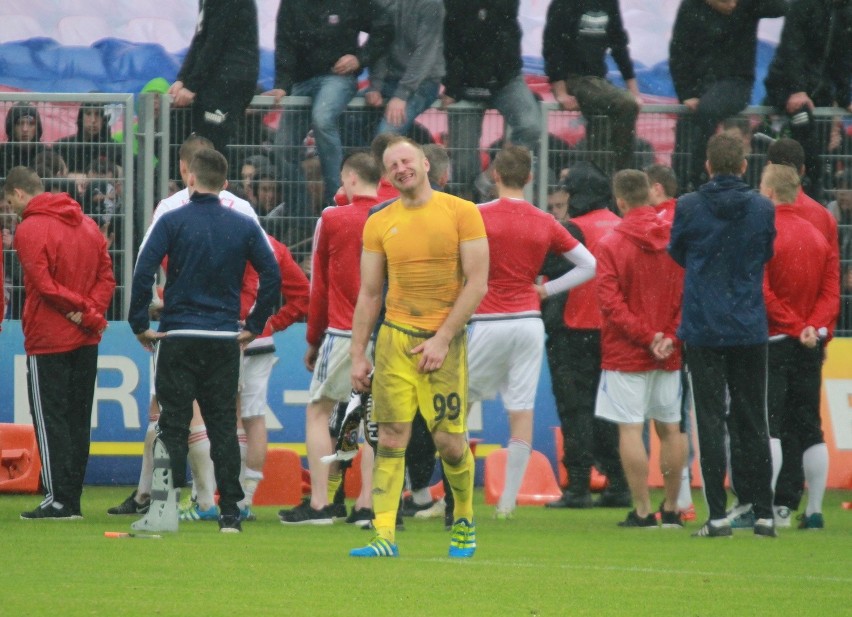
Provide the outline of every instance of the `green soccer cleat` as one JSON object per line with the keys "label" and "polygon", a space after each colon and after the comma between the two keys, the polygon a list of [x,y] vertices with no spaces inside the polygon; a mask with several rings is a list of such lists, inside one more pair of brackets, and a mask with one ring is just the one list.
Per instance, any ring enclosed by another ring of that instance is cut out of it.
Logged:
{"label": "green soccer cleat", "polygon": [[358,548],[350,550],[350,556],[355,557],[398,557],[399,554],[397,545],[377,535],[372,541],[362,548]]}
{"label": "green soccer cleat", "polygon": [[453,525],[451,531],[451,540],[449,550],[449,557],[454,558],[469,558],[473,556],[476,549],[476,531],[475,524],[464,518],[459,518]]}

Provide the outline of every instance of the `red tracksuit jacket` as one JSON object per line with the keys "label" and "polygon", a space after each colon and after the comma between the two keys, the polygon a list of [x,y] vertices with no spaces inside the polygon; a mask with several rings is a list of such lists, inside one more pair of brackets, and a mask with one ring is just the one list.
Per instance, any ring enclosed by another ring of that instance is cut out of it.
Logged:
{"label": "red tracksuit jacket", "polygon": [[[92,219],[83,215],[81,206],[67,194],[44,193],[33,198],[22,213],[22,221],[16,228],[14,246],[23,270],[26,297],[22,318],[25,351],[29,355],[64,353],[84,346],[99,344],[101,332],[107,325],[104,315],[111,301],[115,283],[105,237]],[[81,312],[84,318],[79,326],[65,316],[71,312]]]}
{"label": "red tracksuit jacket", "polygon": [[800,205],[777,205],[775,221],[777,235],[774,244],[774,255],[766,266],[763,286],[769,324],[769,336],[784,334],[797,339],[806,326],[830,329],[839,314],[839,279],[832,263],[832,250],[820,231],[808,223],[804,223],[800,215]]}
{"label": "red tracksuit jacket", "polygon": [[[597,276],[597,293],[603,318],[601,332],[602,369],[626,372],[640,372],[654,370],[678,370],[681,365],[680,347],[675,335],[680,318],[684,271],[666,252],[671,227],[650,205],[631,209],[619,225],[609,234],[599,241],[596,252],[598,263]],[[664,361],[656,360],[649,349],[657,331],[675,341],[675,352]]]}

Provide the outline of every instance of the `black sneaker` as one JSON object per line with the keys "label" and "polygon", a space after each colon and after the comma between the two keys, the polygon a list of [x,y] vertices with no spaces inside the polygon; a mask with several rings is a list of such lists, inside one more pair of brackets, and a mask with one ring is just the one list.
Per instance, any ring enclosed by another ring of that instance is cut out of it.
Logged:
{"label": "black sneaker", "polygon": [[657,529],[657,521],[654,513],[650,513],[644,517],[640,517],[634,509],[629,512],[625,520],[618,523],[618,526],[623,527]]}
{"label": "black sneaker", "polygon": [[664,504],[661,504],[659,510],[659,518],[662,528],[667,528],[672,529],[684,527],[680,512],[676,510],[674,511],[668,511],[664,509]]}
{"label": "black sneaker", "polygon": [[692,534],[692,537],[705,537],[709,538],[728,537],[732,537],[732,529],[729,521],[721,525],[713,525],[709,519],[701,528]]}
{"label": "black sneaker", "polygon": [[593,507],[592,497],[589,492],[576,493],[569,490],[565,490],[559,499],[546,503],[545,506],[549,508],[565,508],[584,509]]}
{"label": "black sneaker", "polygon": [[425,504],[416,504],[411,496],[407,496],[403,498],[400,509],[401,515],[405,517],[413,517],[418,512],[429,509],[434,505],[435,501],[433,500]]}
{"label": "black sneaker", "polygon": [[109,508],[106,512],[110,515],[142,515],[147,513],[151,503],[150,498],[140,505],[135,499],[137,492],[135,489],[131,495],[118,506]]}
{"label": "black sneaker", "polygon": [[237,515],[221,515],[218,517],[219,531],[222,533],[241,533],[242,531],[241,523],[239,514]]}
{"label": "black sneaker", "polygon": [[78,520],[82,519],[82,515],[76,515],[68,507],[63,505],[61,508],[57,508],[52,505],[48,505],[44,507],[40,506],[31,511],[21,513],[20,518],[23,520]]}
{"label": "black sneaker", "polygon": [[279,518],[282,524],[289,525],[329,525],[333,524],[333,518],[327,507],[317,510],[311,507],[309,500],[304,500],[300,505],[290,510],[283,510],[279,511]]}
{"label": "black sneaker", "polygon": [[374,516],[372,509],[368,508],[357,508],[353,507],[352,511],[346,519],[345,523],[355,525],[359,527],[364,527],[370,524]]}
{"label": "black sneaker", "polygon": [[611,508],[623,508],[632,506],[632,497],[629,490],[619,491],[610,490],[608,486],[600,493],[599,497],[594,504],[595,507]]}
{"label": "black sneaker", "polygon": [[760,537],[775,538],[777,535],[774,524],[774,518],[762,518],[760,519],[756,519],[754,524],[753,531],[754,535]]}
{"label": "black sneaker", "polygon": [[341,520],[345,520],[348,518],[347,513],[347,509],[345,503],[331,503],[324,508],[326,514],[330,516],[334,521]]}

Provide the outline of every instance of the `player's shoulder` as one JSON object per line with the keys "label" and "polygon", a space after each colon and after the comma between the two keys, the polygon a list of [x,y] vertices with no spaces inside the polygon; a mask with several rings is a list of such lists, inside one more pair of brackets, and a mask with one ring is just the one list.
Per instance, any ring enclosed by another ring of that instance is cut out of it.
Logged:
{"label": "player's shoulder", "polygon": [[224,207],[228,208],[232,211],[247,217],[255,221],[259,220],[258,219],[256,212],[249,202],[241,198],[226,190],[222,190],[219,195],[220,201]]}

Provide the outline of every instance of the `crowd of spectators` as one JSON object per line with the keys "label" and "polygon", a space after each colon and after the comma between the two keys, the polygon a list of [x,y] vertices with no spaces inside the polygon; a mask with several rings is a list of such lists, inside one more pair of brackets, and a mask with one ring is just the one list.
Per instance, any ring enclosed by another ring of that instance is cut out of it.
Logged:
{"label": "crowd of spectators", "polygon": [[[540,94],[531,92],[522,74],[518,1],[488,0],[461,3],[363,0],[319,9],[310,3],[283,4],[277,19],[275,88],[269,92],[278,101],[295,94],[315,97],[312,109],[250,107],[228,120],[230,136],[221,142],[230,165],[230,189],[253,205],[270,233],[291,247],[307,271],[313,227],[323,208],[333,203],[340,159],[345,152],[367,147],[377,132],[389,131],[407,135],[422,144],[435,142],[447,145],[452,161],[447,191],[481,201],[494,196],[489,167],[498,148],[506,142],[501,128],[485,128],[481,111],[454,103],[473,102],[504,115],[512,142],[526,145],[536,155],[541,137]],[[610,0],[552,1],[548,8],[542,42],[544,66],[555,100],[563,111],[580,112],[581,131],[564,131],[551,116],[546,159],[536,160],[535,177],[553,190],[575,162],[589,160],[608,174],[622,168],[644,168],[655,162],[672,163],[685,191],[704,181],[702,143],[717,130],[741,136],[750,165],[745,179],[756,188],[768,145],[776,138],[794,133],[806,147],[805,191],[824,203],[842,203],[852,142],[842,121],[818,121],[812,115],[813,105],[846,107],[852,70],[852,45],[846,44],[852,15],[848,0],[682,0],[671,34],[670,69],[678,99],[687,107],[673,131],[674,147],[670,156],[656,126],[637,135],[636,118],[643,105],[630,55],[628,34],[617,1]],[[0,144],[0,179],[16,164],[37,168],[51,190],[69,192],[99,224],[113,249],[122,249],[123,131],[109,105],[85,102],[76,109],[76,132],[45,142],[45,104],[16,103],[5,106],[5,141]],[[756,27],[762,18],[781,16],[790,9],[767,80],[767,103],[777,108],[777,115],[759,119],[734,115],[747,104],[754,83]],[[175,84],[202,88],[196,67],[210,66],[201,49],[185,60],[180,79],[171,85],[161,77],[150,81],[142,92],[174,93],[169,130],[171,144],[179,144],[201,121],[196,99],[188,109],[178,107],[185,96]],[[812,14],[832,34],[827,41],[803,35],[804,14]],[[607,81],[606,56],[613,58],[626,84],[623,89]],[[844,209],[833,207],[843,236],[849,236]],[[171,192],[180,188],[173,157],[168,173]],[[486,150],[477,146],[483,133],[497,138]],[[358,92],[364,97],[365,107],[346,108]],[[14,232],[14,217],[5,215],[4,235]],[[200,26],[190,47],[199,48],[205,34]],[[696,27],[709,31],[708,37],[693,37]],[[805,110],[806,127],[794,112]],[[427,110],[437,100],[444,111]],[[219,28],[208,16],[205,28]],[[840,254],[848,264],[852,248]],[[256,45],[249,35],[240,44]],[[228,69],[240,59],[227,58]]]}

